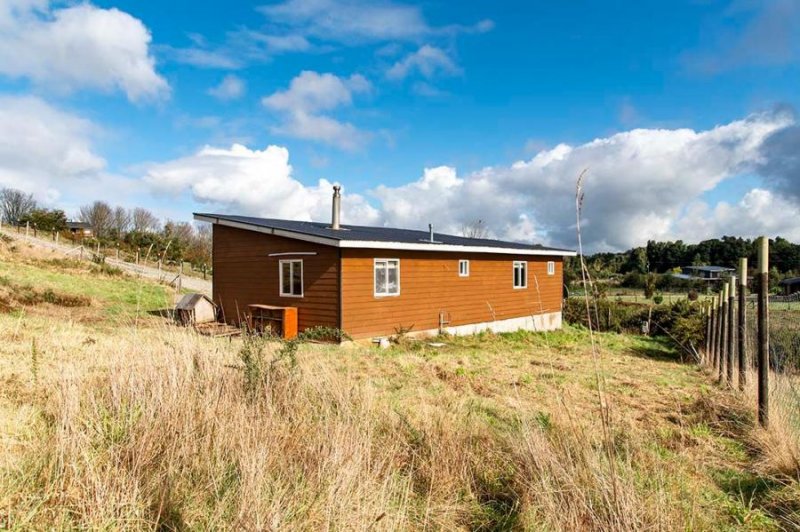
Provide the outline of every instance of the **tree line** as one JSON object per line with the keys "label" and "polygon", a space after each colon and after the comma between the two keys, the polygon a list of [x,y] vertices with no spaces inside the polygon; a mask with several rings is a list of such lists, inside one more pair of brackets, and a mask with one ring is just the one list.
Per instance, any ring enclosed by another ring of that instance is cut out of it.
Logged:
{"label": "tree line", "polygon": [[[104,247],[111,247],[130,252],[151,250],[152,256],[171,262],[185,261],[190,262],[196,267],[210,267],[211,257],[211,229],[206,224],[198,227],[188,222],[162,221],[149,210],[141,207],[129,209],[119,206],[114,207],[103,201],[96,201],[79,207],[79,221],[86,223],[93,233],[87,240],[92,244],[98,243]],[[16,226],[29,226],[38,231],[58,233],[66,231],[68,219],[63,210],[47,208],[38,204],[32,195],[12,188],[0,189],[0,213],[3,223]]]}

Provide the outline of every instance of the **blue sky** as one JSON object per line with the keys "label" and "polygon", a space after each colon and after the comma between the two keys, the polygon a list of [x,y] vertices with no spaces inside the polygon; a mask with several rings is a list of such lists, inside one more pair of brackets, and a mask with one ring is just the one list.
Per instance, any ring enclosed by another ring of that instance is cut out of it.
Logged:
{"label": "blue sky", "polygon": [[593,249],[619,249],[654,238],[700,239],[725,234],[781,234],[800,240],[797,144],[795,108],[800,104],[800,4],[794,0],[763,2],[699,0],[680,2],[366,2],[331,0],[289,0],[281,2],[49,2],[45,0],[0,0],[0,91],[0,165],[0,184],[29,190],[45,202],[74,212],[80,204],[96,198],[128,206],[143,205],[171,218],[187,219],[195,209],[308,219],[327,218],[330,183],[345,185],[345,221],[418,227],[431,223],[451,232],[480,217],[496,237],[570,245],[574,240],[574,178],[588,167],[586,217],[588,242]]}

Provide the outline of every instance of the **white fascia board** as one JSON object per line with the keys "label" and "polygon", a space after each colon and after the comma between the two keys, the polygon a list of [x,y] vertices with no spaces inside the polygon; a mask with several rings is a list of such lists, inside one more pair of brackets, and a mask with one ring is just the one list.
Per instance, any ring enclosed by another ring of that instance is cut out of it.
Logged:
{"label": "white fascia board", "polygon": [[511,248],[504,248],[488,246],[471,246],[444,244],[414,243],[385,242],[367,241],[340,241],[339,247],[344,248],[369,249],[409,250],[416,251],[436,251],[470,253],[503,254],[533,256],[576,256],[576,252],[570,251],[529,249]]}
{"label": "white fascia board", "polygon": [[486,246],[470,246],[430,243],[412,243],[373,241],[340,240],[322,237],[296,232],[260,226],[200,215],[194,215],[195,220],[273,235],[335,247],[351,249],[375,249],[421,251],[434,251],[468,253],[500,254],[526,256],[551,256],[572,257],[578,254],[573,251],[549,250],[505,248]]}

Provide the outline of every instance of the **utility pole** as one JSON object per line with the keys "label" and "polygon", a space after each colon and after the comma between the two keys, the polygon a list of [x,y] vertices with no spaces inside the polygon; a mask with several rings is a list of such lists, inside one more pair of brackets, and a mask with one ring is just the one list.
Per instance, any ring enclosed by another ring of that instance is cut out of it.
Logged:
{"label": "utility pole", "polygon": [[767,428],[769,424],[769,336],[768,326],[769,322],[768,316],[769,264],[769,239],[763,235],[760,241],[758,259],[758,270],[760,278],[758,300],[758,419],[763,428]]}
{"label": "utility pole", "polygon": [[739,377],[738,381],[739,389],[743,391],[745,387],[746,381],[747,368],[746,341],[747,337],[746,332],[746,300],[747,278],[747,258],[741,258],[739,265],[739,297],[738,320],[738,345],[739,367]]}

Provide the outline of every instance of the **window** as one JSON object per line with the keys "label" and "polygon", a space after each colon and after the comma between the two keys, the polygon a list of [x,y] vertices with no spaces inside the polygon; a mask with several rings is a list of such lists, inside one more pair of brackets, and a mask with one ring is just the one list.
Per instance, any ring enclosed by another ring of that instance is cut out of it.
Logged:
{"label": "window", "polygon": [[470,265],[469,260],[459,260],[459,276],[462,277],[468,277],[469,275],[470,268],[469,267]]}
{"label": "window", "polygon": [[375,259],[374,264],[374,296],[394,296],[399,295],[400,291],[399,259]]}
{"label": "window", "polygon": [[303,260],[281,260],[279,263],[279,271],[280,295],[286,297],[303,297]]}
{"label": "window", "polygon": [[527,262],[523,261],[513,261],[513,289],[522,289],[527,288]]}
{"label": "window", "polygon": [[547,275],[551,276],[556,274],[555,273],[555,262],[553,261],[548,261],[547,264]]}

